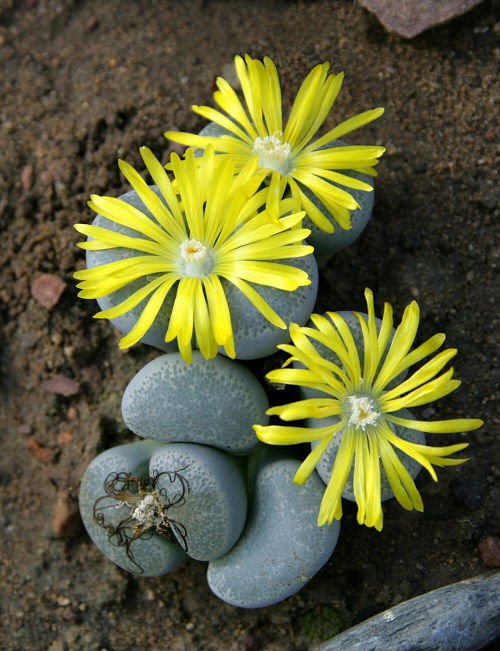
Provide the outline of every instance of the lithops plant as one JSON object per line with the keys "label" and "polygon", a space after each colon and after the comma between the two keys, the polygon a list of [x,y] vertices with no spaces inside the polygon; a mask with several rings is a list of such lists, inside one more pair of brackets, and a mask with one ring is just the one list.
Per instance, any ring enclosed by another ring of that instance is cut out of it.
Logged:
{"label": "lithops plant", "polygon": [[[348,222],[339,223],[332,214],[328,215],[332,225],[327,227],[323,222],[314,221],[309,217],[310,212],[305,215],[303,222],[303,226],[311,231],[306,242],[314,247],[314,256],[319,266],[324,266],[333,255],[346,247],[357,239],[365,229],[371,217],[374,203],[374,177],[368,173],[354,170],[343,170],[342,175],[351,178],[353,183],[357,180],[367,187],[352,187],[349,192],[358,205],[350,213]],[[211,122],[201,129],[199,135],[212,138],[231,135],[231,132],[225,129],[214,122]],[[320,200],[309,188],[304,187],[303,192],[317,210],[325,210]],[[324,145],[318,149],[330,149],[336,147],[348,146],[342,139],[337,139]],[[341,184],[332,180],[326,181],[342,190]],[[288,197],[291,193],[289,189],[285,189],[284,197]],[[201,155],[201,150],[195,150],[195,155]],[[368,185],[372,188],[371,192],[367,191]]]}
{"label": "lithops plant", "polygon": [[254,475],[251,503],[247,523],[237,544],[225,555],[209,563],[207,575],[209,586],[218,597],[235,606],[253,608],[268,606],[283,600],[298,591],[316,574],[332,555],[338,539],[340,525],[338,521],[322,527],[315,526],[318,506],[323,490],[322,482],[316,475],[305,485],[299,487],[293,484],[292,479],[301,464],[290,451],[278,451],[267,448],[261,452]]}
{"label": "lithops plant", "polygon": [[141,154],[156,187],[150,187],[131,166],[121,161],[120,168],[132,185],[135,193],[118,198],[93,196],[89,205],[98,215],[93,225],[77,224],[75,228],[90,239],[78,245],[88,251],[88,268],[75,273],[82,298],[106,299],[96,318],[110,318],[126,333],[119,346],[126,349],[146,336],[146,341],[165,349],[165,344],[175,340],[183,360],[191,362],[193,347],[197,347],[206,359],[214,357],[219,349],[230,357],[256,358],[271,354],[277,345],[288,339],[286,324],[292,319],[305,324],[313,307],[317,292],[317,269],[311,246],[302,243],[310,231],[299,226],[305,213],[295,211],[296,202],[292,199],[280,200],[274,221],[269,220],[265,206],[268,189],[258,190],[258,178],[254,176],[255,163],[251,161],[235,176],[235,162],[231,158],[216,166],[214,152],[209,149],[196,163],[192,152],[188,151],[184,162],[172,154],[173,182],[149,149],[142,147]]}
{"label": "lithops plant", "polygon": [[266,204],[268,217],[275,220],[278,215],[279,199],[287,193],[292,196],[306,213],[313,226],[314,245],[322,261],[351,242],[363,229],[371,213],[373,198],[361,199],[362,194],[372,194],[373,184],[370,178],[376,175],[374,167],[385,150],[381,146],[348,145],[339,138],[380,117],[385,110],[379,107],[351,117],[318,138],[316,134],[328,115],[341,88],[344,74],[329,74],[329,62],[315,66],[306,77],[299,90],[285,126],[283,122],[280,81],[273,61],[266,56],[263,61],[246,56],[235,56],[235,68],[243,92],[245,107],[229,83],[222,78],[218,78],[214,101],[223,111],[206,106],[192,106],[194,111],[212,121],[212,125],[197,135],[183,132],[167,131],[164,136],[174,141],[201,149],[213,147],[217,153],[217,161],[221,163],[229,158],[234,159],[238,169],[252,161],[257,163],[254,173],[258,180],[270,184]]}
{"label": "lithops plant", "polygon": [[[339,314],[330,311],[326,316],[311,315],[314,327],[290,326],[293,345],[279,346],[291,355],[289,361],[301,362],[303,368],[281,368],[268,374],[269,379],[320,391],[320,395],[270,409],[267,414],[279,416],[282,420],[317,419],[321,427],[302,427],[275,425],[255,427],[258,437],[264,442],[276,445],[317,442],[293,478],[298,485],[306,482],[316,467],[327,484],[318,517],[319,527],[342,517],[341,497],[354,498],[358,506],[358,523],[381,530],[383,525],[381,478],[383,471],[394,495],[405,509],[423,511],[422,499],[409,472],[397,454],[397,449],[426,469],[436,482],[437,477],[433,466],[457,465],[467,460],[448,457],[468,446],[467,442],[436,447],[424,445],[418,433],[447,433],[473,430],[484,424],[478,419],[454,419],[429,422],[414,419],[405,409],[422,405],[445,396],[460,386],[460,381],[453,379],[453,368],[438,375],[457,351],[453,349],[443,350],[404,380],[391,387],[390,383],[402,372],[438,350],[445,340],[445,335],[438,333],[411,351],[419,323],[419,308],[415,300],[406,308],[401,322],[392,337],[392,308],[386,302],[381,326],[377,329],[372,292],[368,288],[365,292],[369,315],[355,314],[362,332],[362,343],[357,345],[347,321]],[[333,354],[323,355],[316,349],[318,343]],[[407,430],[417,433],[415,437],[404,435]],[[321,463],[324,455],[329,462]]]}
{"label": "lithops plant", "polygon": [[142,441],[112,448],[98,455],[89,465],[82,479],[80,493],[80,509],[85,527],[94,542],[104,554],[123,569],[147,576],[158,576],[174,570],[187,556],[200,560],[213,560],[225,554],[239,538],[246,519],[247,500],[243,469],[230,455],[206,446],[191,444],[166,444],[150,441]]}
{"label": "lithops plant", "polygon": [[252,427],[256,423],[267,424],[268,418],[265,413],[269,405],[266,393],[254,375],[242,364],[219,355],[207,361],[198,351],[193,351],[192,364],[187,364],[178,353],[170,353],[156,358],[141,369],[126,387],[122,402],[122,415],[127,426],[137,435],[166,442],[190,442],[208,445],[236,454],[248,454],[259,444]]}
{"label": "lithops plant", "polygon": [[[142,441],[112,448],[101,453],[90,463],[82,477],[79,496],[80,513],[87,532],[100,551],[123,569],[146,576],[158,576],[174,570],[187,558],[182,548],[167,537],[158,533],[160,527],[162,534],[166,533],[168,516],[163,513],[164,497],[160,505],[158,491],[150,485],[149,459],[163,444],[153,441]],[[174,493],[181,494],[182,483],[180,479]]]}

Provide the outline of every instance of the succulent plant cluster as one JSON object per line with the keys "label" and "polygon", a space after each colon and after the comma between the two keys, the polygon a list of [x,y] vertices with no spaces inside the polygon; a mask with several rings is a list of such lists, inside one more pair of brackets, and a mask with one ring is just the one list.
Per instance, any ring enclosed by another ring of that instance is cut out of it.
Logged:
{"label": "succulent plant cluster", "polygon": [[[441,333],[412,349],[419,321],[419,306],[413,301],[394,330],[391,305],[385,304],[382,320],[376,318],[372,293],[366,289],[367,312],[313,314],[318,286],[318,266],[361,234],[371,215],[375,169],[384,147],[346,144],[339,138],[381,116],[381,107],[357,115],[316,137],[341,88],[343,74],[329,74],[329,63],[315,66],[301,85],[284,127],[280,83],[275,64],[267,57],[262,61],[247,56],[234,58],[243,98],[223,79],[218,79],[214,100],[221,110],[199,105],[192,108],[212,122],[198,134],[168,131],[165,136],[189,147],[182,159],[174,153],[165,166],[144,146],[140,152],[154,185],[123,161],[118,164],[133,189],[119,198],[92,196],[89,205],[97,214],[92,225],[75,225],[88,240],[79,244],[87,252],[87,269],[75,273],[82,298],[96,298],[102,310],[94,316],[108,319],[124,334],[119,347],[127,348],[142,340],[164,352],[140,370],[125,389],[122,404],[123,419],[132,432],[144,440],[106,450],[89,464],[81,483],[80,508],[87,531],[101,551],[125,570],[151,577],[170,572],[188,557],[208,562],[208,582],[215,595],[236,606],[257,607],[273,604],[298,591],[330,558],[338,539],[343,497],[357,502],[359,523],[382,530],[382,501],[394,496],[405,509],[424,509],[413,479],[423,465],[436,480],[435,467],[464,462],[449,456],[468,445],[426,446],[424,433],[464,432],[481,426],[478,418],[427,422],[414,419],[408,409],[443,397],[460,386],[451,369],[442,371],[456,350],[437,352],[445,338]],[[290,355],[282,367],[267,374],[270,381],[299,387],[299,401],[270,407],[265,389],[241,361],[266,357],[279,349]],[[290,446],[297,443],[311,443],[311,450],[302,462]],[[287,425],[269,423],[269,416],[302,423]],[[430,356],[429,360],[407,377],[408,368]]]}

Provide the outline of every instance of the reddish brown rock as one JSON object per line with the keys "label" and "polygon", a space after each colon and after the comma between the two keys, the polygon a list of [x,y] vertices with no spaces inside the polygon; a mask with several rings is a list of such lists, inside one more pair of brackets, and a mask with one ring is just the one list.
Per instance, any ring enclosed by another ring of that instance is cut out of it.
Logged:
{"label": "reddish brown rock", "polygon": [[57,374],[46,381],[42,385],[45,390],[51,393],[67,396],[71,396],[76,394],[80,391],[80,386],[78,382],[67,377],[61,374]]}
{"label": "reddish brown rock", "polygon": [[99,26],[99,22],[96,16],[93,16],[89,17],[85,24],[85,27],[87,31],[92,31],[98,27]]}
{"label": "reddish brown rock", "polygon": [[426,30],[446,22],[464,13],[478,4],[483,0],[359,0],[360,4],[376,15],[379,20],[389,32],[393,32],[405,38],[412,38]]}
{"label": "reddish brown rock", "polygon": [[55,275],[51,274],[41,274],[34,282],[31,289],[32,296],[44,307],[49,310],[55,306],[58,302],[62,293],[66,287],[66,283],[62,279]]}
{"label": "reddish brown rock", "polygon": [[82,369],[82,373],[83,377],[88,384],[94,389],[98,388],[101,382],[102,377],[99,368],[95,365],[91,365]]}
{"label": "reddish brown rock", "polygon": [[26,443],[26,447],[30,453],[42,461],[47,462],[51,459],[52,451],[47,447],[41,444],[34,438],[30,438]]}
{"label": "reddish brown rock", "polygon": [[20,180],[21,178],[21,184],[24,190],[28,190],[31,188],[33,179],[33,167],[30,165],[26,165],[21,171]]}
{"label": "reddish brown rock", "polygon": [[61,489],[58,493],[56,502],[53,510],[52,527],[53,531],[56,536],[75,536],[79,531],[81,524],[81,520],[76,500],[72,499],[67,491]]}
{"label": "reddish brown rock", "polygon": [[478,547],[480,551],[483,563],[491,567],[500,567],[500,538],[493,536],[488,536],[480,541]]}
{"label": "reddish brown rock", "polygon": [[72,441],[73,437],[72,432],[68,430],[63,430],[65,431],[60,432],[57,439],[58,443],[59,446],[62,447],[66,445]]}

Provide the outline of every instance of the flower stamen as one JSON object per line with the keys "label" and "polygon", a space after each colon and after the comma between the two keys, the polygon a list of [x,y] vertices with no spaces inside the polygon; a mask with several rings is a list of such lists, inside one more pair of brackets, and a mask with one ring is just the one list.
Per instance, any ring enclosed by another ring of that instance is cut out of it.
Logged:
{"label": "flower stamen", "polygon": [[264,168],[268,168],[283,174],[287,174],[290,170],[290,160],[291,147],[288,142],[283,142],[275,135],[270,135],[263,137],[256,137],[252,151],[259,155],[259,165]]}
{"label": "flower stamen", "polygon": [[198,240],[192,239],[187,239],[180,246],[180,259],[179,264],[180,272],[185,276],[200,278],[209,275],[213,267],[213,260],[206,246]]}
{"label": "flower stamen", "polygon": [[368,426],[375,425],[380,416],[380,412],[376,411],[374,400],[367,396],[352,395],[347,398],[350,409],[350,414],[348,424],[365,431]]}

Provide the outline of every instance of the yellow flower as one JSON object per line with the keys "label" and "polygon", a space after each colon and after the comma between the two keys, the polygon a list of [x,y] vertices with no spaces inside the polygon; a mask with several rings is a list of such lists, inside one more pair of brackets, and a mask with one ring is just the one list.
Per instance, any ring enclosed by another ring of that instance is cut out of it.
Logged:
{"label": "yellow flower", "polygon": [[[318,518],[318,526],[342,517],[341,496],[354,462],[353,484],[359,523],[381,530],[383,522],[381,502],[381,464],[396,498],[405,509],[423,511],[421,497],[412,479],[395,452],[396,448],[415,460],[428,470],[433,479],[438,481],[433,466],[457,465],[467,460],[444,458],[466,447],[467,443],[436,447],[421,445],[404,440],[395,434],[394,425],[429,433],[447,433],[473,430],[484,424],[478,419],[454,419],[429,422],[409,419],[393,415],[399,410],[428,403],[444,396],[457,389],[461,382],[452,378],[453,368],[437,375],[457,351],[451,348],[439,352],[406,379],[389,388],[391,382],[406,369],[437,351],[445,340],[445,334],[436,334],[411,351],[419,323],[419,307],[415,301],[408,305],[391,342],[392,324],[392,307],[385,303],[381,327],[377,328],[371,290],[365,289],[368,317],[355,313],[362,331],[363,351],[359,355],[352,332],[345,319],[336,313],[328,312],[328,318],[313,313],[311,318],[315,327],[289,326],[293,344],[278,346],[292,356],[284,363],[298,362],[302,368],[272,370],[267,376],[272,381],[300,386],[320,391],[323,397],[305,399],[267,410],[268,415],[277,415],[284,421],[301,419],[334,417],[336,424],[318,428],[279,426],[253,426],[259,439],[269,444],[282,445],[319,441],[297,471],[293,481],[301,485],[308,479],[335,435],[341,438],[329,481],[322,500]],[[311,340],[327,351],[326,358],[319,353]]]}
{"label": "yellow flower", "polygon": [[169,292],[176,286],[176,292],[165,341],[177,340],[180,353],[186,362],[191,362],[193,337],[205,358],[215,357],[219,346],[224,346],[228,355],[234,357],[235,353],[230,311],[224,291],[224,280],[234,284],[266,319],[277,327],[286,329],[285,323],[255,289],[252,284],[269,286],[290,292],[311,282],[302,269],[274,261],[289,258],[297,258],[311,253],[313,248],[300,243],[311,232],[297,227],[304,213],[289,214],[296,203],[291,199],[280,202],[278,224],[271,224],[264,211],[257,212],[265,203],[266,190],[255,193],[254,166],[250,161],[236,177],[231,159],[215,167],[213,150],[209,149],[198,162],[189,150],[183,162],[174,154],[172,160],[177,197],[165,170],[149,149],[142,147],[141,155],[161,195],[161,200],[133,168],[121,160],[119,167],[153,218],[120,199],[93,195],[88,206],[113,222],[137,231],[137,238],[97,226],[81,224],[74,226],[79,232],[92,238],[78,246],[89,250],[130,249],[134,256],[75,273],[75,278],[79,279],[80,297],[93,298],[105,296],[140,278],[144,280],[144,285],[115,307],[99,312],[95,317],[112,319],[128,312],[142,301],[148,299],[135,325],[120,342],[120,348],[130,347],[144,335],[153,323]]}
{"label": "yellow flower", "polygon": [[204,149],[210,144],[214,147],[219,159],[234,158],[238,170],[251,158],[258,162],[256,173],[261,181],[270,176],[267,206],[270,219],[276,221],[279,201],[288,187],[313,222],[326,232],[334,232],[334,224],[311,200],[305,192],[306,188],[318,198],[343,229],[350,229],[350,211],[360,207],[350,193],[328,182],[332,181],[348,188],[373,191],[369,184],[333,170],[354,170],[376,176],[374,168],[385,149],[379,146],[340,146],[323,148],[329,143],[381,116],[385,109],[378,108],[361,113],[346,120],[321,137],[311,141],[325,120],[340,90],[344,74],[328,74],[329,62],[314,67],[303,82],[296,97],[284,131],[282,125],[281,88],[276,68],[271,58],[265,57],[263,62],[245,55],[244,59],[239,56],[235,56],[235,67],[244,95],[246,111],[230,84],[222,78],[218,78],[214,100],[227,115],[209,106],[192,106],[194,111],[217,124],[231,134],[215,137],[170,131],[165,133],[165,137],[180,143]]}

